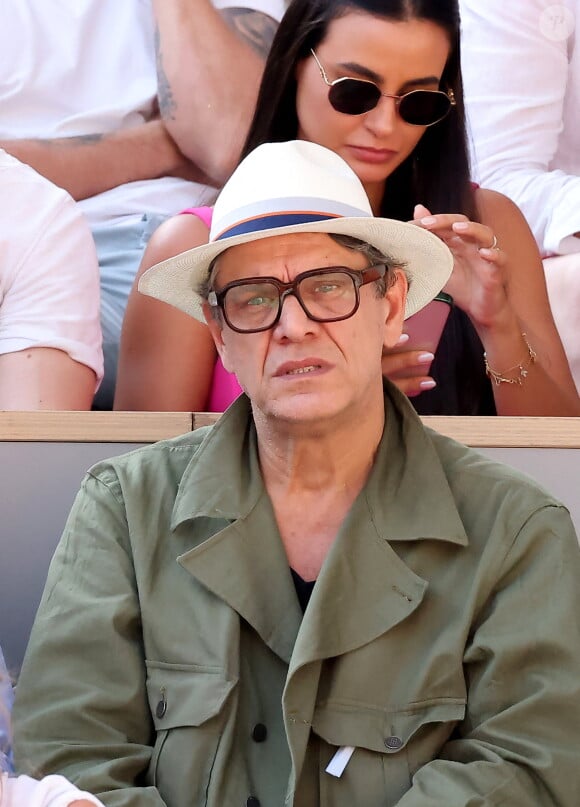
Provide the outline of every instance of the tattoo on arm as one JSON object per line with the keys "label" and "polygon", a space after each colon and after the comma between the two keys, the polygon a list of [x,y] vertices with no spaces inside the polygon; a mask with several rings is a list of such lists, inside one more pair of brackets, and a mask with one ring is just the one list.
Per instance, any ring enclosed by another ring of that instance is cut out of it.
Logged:
{"label": "tattoo on arm", "polygon": [[35,138],[36,142],[45,146],[53,146],[58,147],[67,146],[74,147],[76,146],[91,145],[101,142],[105,136],[103,133],[93,133],[84,135],[72,136],[64,138]]}
{"label": "tattoo on arm", "polygon": [[173,120],[176,107],[176,103],[171,86],[164,69],[163,60],[161,49],[161,39],[158,27],[156,25],[155,32],[156,68],[157,72],[157,94],[159,110],[163,118]]}
{"label": "tattoo on arm", "polygon": [[[251,9],[238,7],[225,8],[220,12],[227,25],[264,60],[267,56],[278,25],[277,21],[268,15]],[[168,78],[164,69],[159,28],[156,25],[155,34],[155,40],[158,104],[161,116],[166,119],[175,119],[175,112],[177,104]]]}
{"label": "tattoo on arm", "polygon": [[264,60],[267,56],[278,25],[277,21],[268,15],[248,8],[231,7],[222,10],[221,13],[228,26],[258,54]]}

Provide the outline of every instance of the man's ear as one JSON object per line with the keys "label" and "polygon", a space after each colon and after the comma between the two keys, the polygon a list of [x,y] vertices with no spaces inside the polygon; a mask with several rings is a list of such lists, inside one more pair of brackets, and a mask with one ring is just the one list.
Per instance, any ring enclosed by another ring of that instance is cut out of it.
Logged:
{"label": "man's ear", "polygon": [[385,295],[388,302],[384,336],[384,347],[388,348],[392,348],[396,345],[403,330],[408,284],[407,278],[402,269],[395,268],[395,279],[387,290]]}
{"label": "man's ear", "polygon": [[206,322],[220,358],[224,367],[229,372],[233,372],[228,365],[228,357],[227,350],[223,338],[223,325],[220,319],[215,317],[212,309],[205,300],[203,303],[203,311]]}

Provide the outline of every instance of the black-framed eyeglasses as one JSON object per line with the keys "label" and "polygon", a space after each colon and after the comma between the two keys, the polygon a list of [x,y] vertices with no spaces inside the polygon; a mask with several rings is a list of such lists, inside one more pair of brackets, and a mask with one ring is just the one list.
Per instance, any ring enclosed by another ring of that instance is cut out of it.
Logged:
{"label": "black-framed eyeglasses", "polygon": [[225,321],[231,329],[239,333],[256,333],[273,328],[280,319],[283,303],[287,296],[294,295],[308,318],[317,322],[334,322],[344,320],[354,315],[360,304],[359,287],[384,277],[387,269],[385,264],[376,264],[359,271],[339,266],[315,269],[298,274],[291,283],[285,283],[273,277],[251,277],[228,283],[220,290],[208,293],[209,306],[221,308]]}
{"label": "black-framed eyeglasses", "polygon": [[456,101],[452,90],[447,91],[419,89],[410,91],[399,96],[382,92],[378,86],[371,80],[348,77],[339,78],[333,81],[329,80],[323,67],[313,49],[310,50],[317,64],[323,79],[329,88],[328,96],[330,104],[336,111],[350,115],[361,115],[375,108],[381,97],[393,98],[399,115],[406,123],[417,126],[432,126],[445,118]]}

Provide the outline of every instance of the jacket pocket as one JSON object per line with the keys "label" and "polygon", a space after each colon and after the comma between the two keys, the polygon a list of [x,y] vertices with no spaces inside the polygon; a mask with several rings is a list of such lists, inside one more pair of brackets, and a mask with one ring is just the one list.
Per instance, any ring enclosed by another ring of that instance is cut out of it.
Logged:
{"label": "jacket pocket", "polygon": [[224,672],[220,668],[197,665],[178,665],[147,661],[147,691],[150,710],[156,734],[148,778],[151,784],[157,787],[163,799],[169,804],[198,806],[205,805],[208,786],[219,743],[227,717],[226,701],[238,682],[225,679]]}
{"label": "jacket pocket", "polygon": [[[320,807],[344,807],[355,804],[359,807],[394,806],[411,786],[412,777],[418,767],[417,760],[423,764],[436,757],[458,721],[463,719],[465,711],[465,699],[448,698],[418,703],[393,711],[387,711],[370,705],[341,703],[336,701],[319,705],[315,711],[312,727],[313,731],[320,739]],[[351,745],[355,749],[341,777],[334,777],[324,771],[338,748]]]}

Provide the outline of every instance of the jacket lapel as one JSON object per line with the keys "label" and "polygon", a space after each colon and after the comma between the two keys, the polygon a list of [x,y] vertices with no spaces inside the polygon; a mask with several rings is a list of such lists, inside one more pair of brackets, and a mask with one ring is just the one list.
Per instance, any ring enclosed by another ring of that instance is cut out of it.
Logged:
{"label": "jacket lapel", "polygon": [[263,484],[258,458],[256,438],[247,398],[243,395],[211,429],[183,476],[173,510],[172,529],[185,531],[194,538],[192,549],[179,556],[178,561],[187,571],[232,608],[254,628],[271,650],[288,664],[290,659],[302,616],[270,501]]}
{"label": "jacket lapel", "polygon": [[331,548],[320,573],[298,635],[290,667],[290,673],[305,663],[341,655],[371,642],[408,617],[421,604],[428,583],[413,573],[400,559],[383,536],[378,534],[371,519],[365,497],[359,497]]}
{"label": "jacket lapel", "polygon": [[406,398],[393,389],[385,398],[386,416],[384,434],[377,450],[371,474],[343,524],[324,562],[298,635],[290,669],[291,673],[306,663],[347,653],[382,635],[412,614],[420,605],[429,583],[406,565],[394,548],[400,542],[423,540],[443,541],[465,546],[468,540],[443,468],[431,440]]}
{"label": "jacket lapel", "polygon": [[179,563],[207,588],[223,600],[256,630],[266,645],[284,661],[289,664],[302,616],[288,565],[286,555],[280,539],[268,497],[265,492],[250,513],[225,528],[179,558]]}

